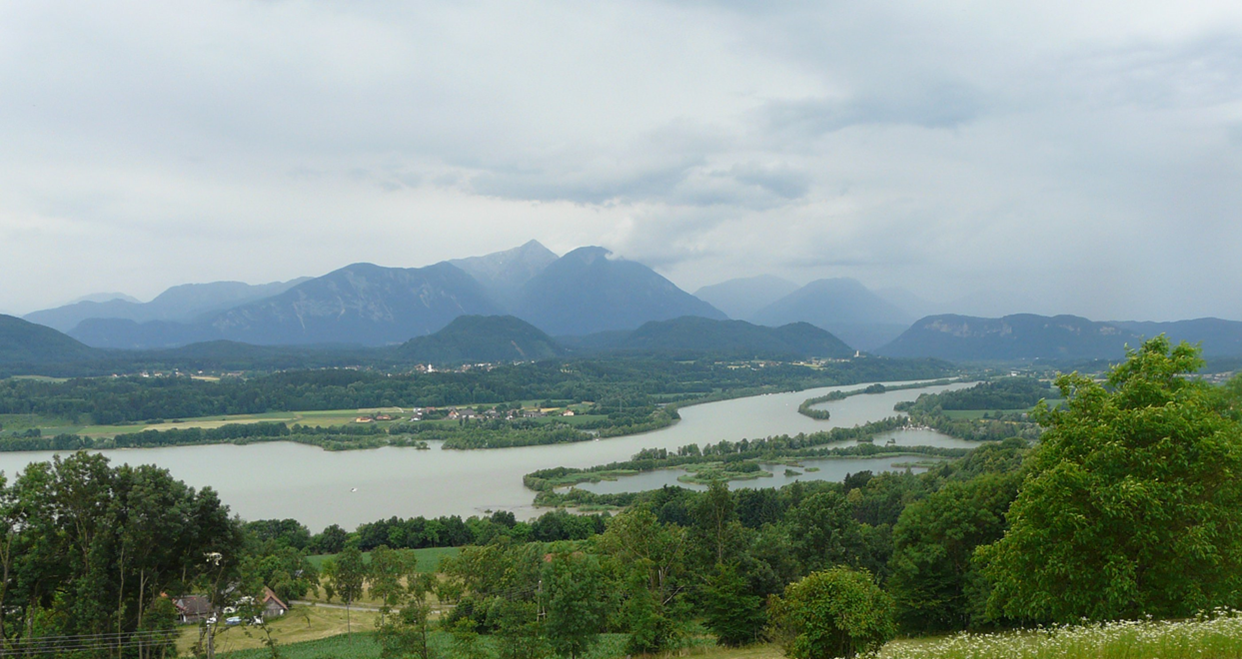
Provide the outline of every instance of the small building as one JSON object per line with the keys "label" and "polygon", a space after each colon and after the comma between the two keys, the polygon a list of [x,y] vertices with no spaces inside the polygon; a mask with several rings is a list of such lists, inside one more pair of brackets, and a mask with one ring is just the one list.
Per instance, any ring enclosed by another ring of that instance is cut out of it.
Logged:
{"label": "small building", "polygon": [[214,610],[208,598],[201,595],[184,595],[173,599],[173,603],[177,613],[177,622],[184,624],[196,624],[214,616]]}
{"label": "small building", "polygon": [[264,618],[277,617],[284,615],[289,611],[289,606],[285,603],[269,588],[265,586],[263,596],[260,603],[262,608],[262,615]]}

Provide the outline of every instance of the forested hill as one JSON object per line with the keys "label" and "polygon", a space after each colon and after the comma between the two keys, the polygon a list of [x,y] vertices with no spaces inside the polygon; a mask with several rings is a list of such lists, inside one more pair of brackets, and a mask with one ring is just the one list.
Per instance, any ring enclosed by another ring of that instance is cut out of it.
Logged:
{"label": "forested hill", "polygon": [[775,328],[755,325],[743,321],[715,320],[699,317],[687,316],[671,320],[650,322],[631,332],[610,332],[584,337],[579,341],[564,339],[583,352],[613,352],[658,355],[713,355],[740,358],[848,358],[855,354],[854,350],[829,332],[805,323],[795,323]]}
{"label": "forested hill", "polygon": [[436,333],[412,339],[395,350],[401,361],[440,364],[452,364],[486,362],[490,363],[543,360],[565,355],[565,350],[543,331],[513,316],[461,316]]}
{"label": "forested hill", "polygon": [[53,329],[11,316],[0,314],[0,366],[59,364],[70,362],[92,361],[101,358],[103,352],[89,347]]}
{"label": "forested hill", "polygon": [[1050,317],[1031,314],[1018,314],[995,319],[953,315],[939,315],[923,318],[892,342],[877,350],[878,354],[893,357],[917,357],[964,361],[1118,359],[1124,358],[1126,346],[1136,347],[1142,343],[1141,335],[1116,326],[1068,315]]}

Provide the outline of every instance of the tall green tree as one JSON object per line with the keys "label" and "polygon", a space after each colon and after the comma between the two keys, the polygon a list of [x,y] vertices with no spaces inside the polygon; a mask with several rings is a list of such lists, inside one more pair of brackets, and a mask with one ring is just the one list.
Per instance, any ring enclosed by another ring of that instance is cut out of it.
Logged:
{"label": "tall green tree", "polygon": [[608,558],[609,567],[613,575],[615,591],[622,594],[622,618],[631,635],[626,650],[633,654],[650,654],[668,649],[676,643],[680,633],[680,624],[688,612],[683,605],[683,596],[689,586],[686,563],[687,535],[684,528],[660,523],[649,509],[641,507],[623,513],[612,520],[599,542],[600,549]]}
{"label": "tall green tree", "polygon": [[385,624],[388,614],[402,605],[410,594],[407,584],[411,584],[416,574],[417,558],[412,551],[390,549],[385,545],[381,545],[370,552],[370,561],[367,572],[369,583],[369,592],[372,597],[381,600],[379,626]]}
{"label": "tall green tree", "polygon": [[395,659],[412,655],[421,659],[431,659],[432,653],[429,642],[431,609],[427,602],[427,596],[434,590],[436,577],[428,572],[413,575],[408,585],[409,596],[404,605],[395,615],[387,619],[385,623],[379,626],[377,635],[383,659]]}
{"label": "tall green tree", "polygon": [[542,583],[545,595],[545,612],[544,631],[554,652],[568,659],[578,659],[597,643],[605,622],[607,600],[603,574],[595,558],[590,556],[561,552],[552,555],[544,572]]}
{"label": "tall green tree", "polygon": [[843,495],[834,491],[814,493],[794,506],[787,514],[790,542],[794,554],[801,563],[806,573],[838,565],[856,565],[863,541],[859,523],[854,519],[852,507]]}
{"label": "tall green tree", "polygon": [[347,632],[351,632],[351,622],[350,609],[353,602],[363,595],[364,584],[367,573],[367,569],[361,552],[355,545],[348,545],[336,558],[325,562],[324,567],[324,573],[333,591],[346,607],[347,617]]}
{"label": "tall green tree", "polygon": [[952,481],[925,499],[909,505],[903,512],[893,532],[895,549],[891,561],[887,589],[897,604],[898,618],[905,630],[916,633],[941,632],[964,629],[982,620],[985,602],[978,601],[981,576],[972,558],[977,547],[999,540],[1004,534],[1006,512],[1016,495],[1022,477],[1019,473],[987,474],[968,481]]}
{"label": "tall green tree", "polygon": [[1183,343],[1174,349],[1162,335],[1129,352],[1127,360],[1111,370],[1104,385],[1077,374],[1062,376],[1056,382],[1069,403],[1065,410],[1037,408],[1037,418],[1048,430],[1029,458],[1030,473],[1008,514],[1009,528],[1002,539],[978,551],[992,585],[988,608],[991,615],[1030,621],[1106,620],[1141,616],[1182,617],[1216,606],[1242,606],[1242,428],[1225,414],[1209,384],[1188,377],[1202,365],[1197,349]]}
{"label": "tall green tree", "polygon": [[742,528],[737,515],[735,502],[726,483],[720,479],[710,483],[708,491],[697,497],[692,508],[692,515],[694,523],[693,532],[696,540],[701,542],[702,550],[710,555],[711,564],[716,565],[725,563],[739,547],[742,540]]}
{"label": "tall green tree", "polygon": [[735,647],[756,642],[762,635],[763,628],[768,623],[764,603],[764,598],[754,593],[748,581],[735,565],[718,564],[705,585],[703,597],[703,609],[704,625],[717,636],[719,645]]}

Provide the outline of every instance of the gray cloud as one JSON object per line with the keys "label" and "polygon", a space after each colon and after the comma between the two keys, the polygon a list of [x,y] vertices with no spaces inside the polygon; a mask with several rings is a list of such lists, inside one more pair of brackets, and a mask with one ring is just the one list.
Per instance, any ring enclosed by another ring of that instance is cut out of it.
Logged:
{"label": "gray cloud", "polygon": [[1232,251],[1242,240],[1242,9],[1233,4],[1141,7],[1119,2],[982,7],[964,3],[553,2],[534,8],[490,1],[466,5],[286,2],[97,6],[52,0],[0,8],[0,268],[7,277],[40,284],[0,289],[0,308],[30,310],[103,289],[150,297],[171,284],[218,279],[265,281],[325,272],[355,260],[412,266],[506,248],[535,237],[560,250],[597,243],[658,267],[686,288],[768,271],[798,280],[849,275],[874,286],[905,286],[930,299],[949,300],[981,289],[1026,294],[1050,309],[1102,317],[1242,316],[1242,268]]}
{"label": "gray cloud", "polygon": [[813,135],[840,130],[851,126],[874,124],[904,124],[926,128],[954,128],[975,119],[985,111],[985,105],[980,92],[962,84],[944,83],[909,94],[902,90],[889,97],[871,96],[842,100],[819,98],[772,102],[763,110],[764,118],[772,130],[780,132],[788,131]]}

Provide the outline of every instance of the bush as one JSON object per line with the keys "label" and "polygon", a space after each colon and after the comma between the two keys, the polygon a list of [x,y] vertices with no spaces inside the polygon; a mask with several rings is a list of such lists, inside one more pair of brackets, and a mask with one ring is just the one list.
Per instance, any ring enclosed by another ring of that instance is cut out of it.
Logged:
{"label": "bush", "polygon": [[774,597],[771,607],[773,637],[783,645],[787,656],[797,659],[819,659],[825,657],[853,657],[860,653],[877,650],[896,635],[892,600],[873,582],[870,572],[840,567],[814,573],[786,587],[784,598]]}

